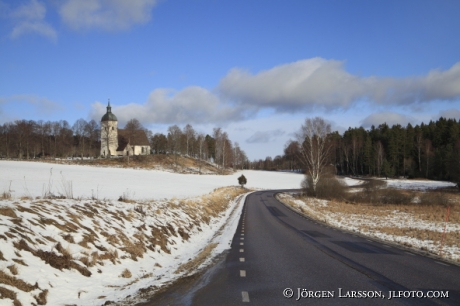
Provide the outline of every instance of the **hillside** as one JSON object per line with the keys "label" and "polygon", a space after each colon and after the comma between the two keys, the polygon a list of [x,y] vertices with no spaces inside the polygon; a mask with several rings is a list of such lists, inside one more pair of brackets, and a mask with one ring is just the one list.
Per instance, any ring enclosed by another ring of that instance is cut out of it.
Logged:
{"label": "hillside", "polygon": [[257,171],[246,171],[229,175],[188,175],[155,170],[103,167],[26,162],[0,161],[1,176],[0,181],[0,305],[102,305],[109,302],[117,302],[128,306],[134,303],[128,296],[139,296],[140,292],[154,291],[183,276],[192,274],[210,263],[213,258],[228,248],[238,221],[247,190],[237,186],[237,177],[243,173],[248,179],[248,187],[253,189],[266,188],[298,188],[303,175]]}
{"label": "hillside", "polygon": [[68,159],[54,159],[42,160],[45,162],[52,163],[67,164],[84,165],[104,167],[127,168],[159,170],[178,173],[189,174],[227,174],[232,173],[232,169],[227,169],[224,171],[217,165],[204,160],[197,159],[186,156],[178,156],[167,154],[153,154],[153,155],[125,157],[101,159],[82,159],[78,158]]}

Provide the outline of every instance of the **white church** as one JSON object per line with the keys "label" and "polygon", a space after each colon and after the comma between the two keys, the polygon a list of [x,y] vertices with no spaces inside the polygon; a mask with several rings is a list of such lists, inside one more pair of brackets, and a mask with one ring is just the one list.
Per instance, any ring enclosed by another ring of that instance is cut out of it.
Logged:
{"label": "white church", "polygon": [[118,121],[116,116],[111,111],[110,101],[109,99],[106,113],[101,120],[101,149],[100,153],[102,157],[137,155],[150,155],[150,145],[146,134],[144,130],[138,130],[130,131],[122,129],[118,129]]}

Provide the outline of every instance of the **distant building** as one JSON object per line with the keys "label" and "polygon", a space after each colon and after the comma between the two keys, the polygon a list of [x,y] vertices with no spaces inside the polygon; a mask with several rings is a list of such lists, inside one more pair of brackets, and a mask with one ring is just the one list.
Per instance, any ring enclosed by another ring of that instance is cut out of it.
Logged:
{"label": "distant building", "polygon": [[146,134],[144,130],[137,130],[131,131],[122,129],[118,129],[118,121],[116,116],[111,111],[110,101],[109,100],[106,113],[101,120],[101,149],[100,153],[102,157],[113,156],[142,155],[150,155],[150,145]]}

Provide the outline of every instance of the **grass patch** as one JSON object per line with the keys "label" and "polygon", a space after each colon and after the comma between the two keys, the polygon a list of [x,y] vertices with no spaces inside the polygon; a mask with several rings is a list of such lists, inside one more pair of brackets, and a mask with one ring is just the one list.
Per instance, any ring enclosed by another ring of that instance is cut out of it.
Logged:
{"label": "grass patch", "polygon": [[132,277],[132,273],[126,268],[127,269],[124,269],[120,276],[120,277],[125,278],[130,278]]}
{"label": "grass patch", "polygon": [[22,280],[10,275],[6,274],[4,271],[0,270],[0,283],[14,287],[20,290],[25,292],[29,292],[36,289],[39,289],[37,282],[35,285],[31,285],[27,283]]}

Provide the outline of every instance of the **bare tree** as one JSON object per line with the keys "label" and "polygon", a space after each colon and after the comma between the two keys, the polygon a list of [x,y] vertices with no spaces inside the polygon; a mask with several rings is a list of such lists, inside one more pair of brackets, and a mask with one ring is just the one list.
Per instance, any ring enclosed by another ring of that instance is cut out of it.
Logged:
{"label": "bare tree", "polygon": [[189,157],[190,155],[190,149],[192,140],[195,138],[196,133],[192,126],[189,124],[187,124],[184,128],[183,134],[185,135],[186,149],[186,153]]}
{"label": "bare tree", "polygon": [[180,154],[181,148],[181,144],[182,132],[180,128],[176,125],[175,125],[168,127],[168,137],[167,135],[169,149],[171,154],[174,154],[174,162],[175,168],[177,168],[178,154]]}
{"label": "bare tree", "polygon": [[[89,150],[91,155],[96,156],[98,155],[99,151],[95,145],[97,143],[100,136],[99,133],[99,128],[100,130],[99,124],[94,120],[90,120],[85,127],[85,134],[87,135],[89,142]],[[94,151],[93,149],[93,145],[95,149]]]}
{"label": "bare tree", "polygon": [[384,157],[385,154],[383,144],[382,145],[381,141],[377,141],[374,146],[375,155],[376,157],[377,175],[380,176],[383,165]]}
{"label": "bare tree", "polygon": [[165,135],[160,133],[156,133],[155,135],[150,138],[151,147],[154,154],[158,154],[163,153],[164,155],[167,151],[167,149],[168,141]]}
{"label": "bare tree", "polygon": [[331,126],[325,122],[325,120],[319,117],[312,118],[307,118],[297,134],[295,135],[300,145],[300,155],[301,161],[307,169],[306,173],[311,179],[313,189],[316,193],[316,186],[329,162],[329,157],[332,145],[329,135],[331,132]]}
{"label": "bare tree", "polygon": [[88,123],[83,119],[81,118],[76,121],[72,127],[75,136],[77,137],[78,141],[78,146],[80,153],[80,157],[83,159],[85,148],[85,139],[87,136],[86,131],[86,127]]}

